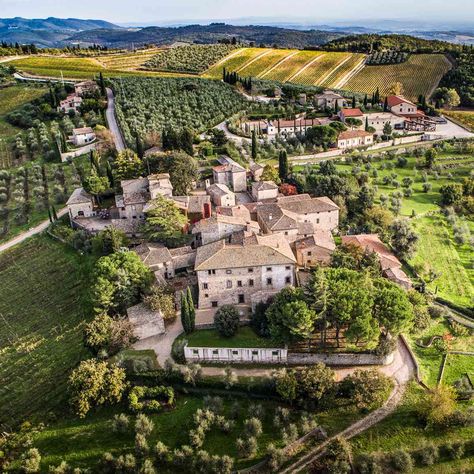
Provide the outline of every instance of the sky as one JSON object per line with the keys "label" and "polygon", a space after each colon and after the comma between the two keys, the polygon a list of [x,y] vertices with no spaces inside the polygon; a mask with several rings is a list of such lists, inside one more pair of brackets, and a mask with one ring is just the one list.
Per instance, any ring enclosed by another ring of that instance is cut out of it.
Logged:
{"label": "sky", "polygon": [[392,19],[442,22],[460,22],[474,18],[474,0],[425,0],[421,1],[407,0],[222,0],[84,0],[77,1],[57,0],[0,0],[0,18],[20,16],[28,18],[44,18],[48,16],[103,19],[117,23],[145,23],[188,22],[194,20],[228,20],[247,17],[277,20],[289,22],[296,20],[303,22],[323,23],[326,21],[357,20],[360,25],[363,20]]}

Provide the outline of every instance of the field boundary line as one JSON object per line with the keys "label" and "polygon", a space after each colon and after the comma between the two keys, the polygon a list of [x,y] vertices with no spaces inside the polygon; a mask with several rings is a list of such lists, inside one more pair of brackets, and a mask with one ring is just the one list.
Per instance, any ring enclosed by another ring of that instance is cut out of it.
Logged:
{"label": "field boundary line", "polygon": [[291,53],[290,53],[283,58],[274,65],[269,68],[258,75],[257,76],[258,78],[262,78],[271,72],[276,68],[292,57],[299,53],[299,51],[295,51]]}
{"label": "field boundary line", "polygon": [[209,67],[204,73],[204,74],[212,68],[218,66],[222,64],[233,57],[239,54],[243,51],[245,51],[246,48],[240,48],[235,51],[217,62]]}
{"label": "field boundary line", "polygon": [[314,58],[312,59],[306,64],[298,71],[286,80],[285,82],[290,82],[300,75],[301,74],[308,68],[318,61],[327,54],[325,53],[318,55]]}
{"label": "field boundary line", "polygon": [[250,60],[243,65],[234,72],[237,72],[238,73],[258,60],[267,55],[271,53],[272,51],[273,50],[269,49],[258,55],[254,58]]}
{"label": "field boundary line", "polygon": [[352,78],[366,67],[366,57],[364,56],[354,67],[351,71],[350,71],[338,82],[333,86],[336,89],[342,89]]}
{"label": "field boundary line", "polygon": [[327,80],[331,78],[331,76],[347,62],[350,60],[352,55],[347,56],[349,57],[343,59],[332,69],[324,76],[320,79],[316,85],[319,85],[324,86],[324,84]]}

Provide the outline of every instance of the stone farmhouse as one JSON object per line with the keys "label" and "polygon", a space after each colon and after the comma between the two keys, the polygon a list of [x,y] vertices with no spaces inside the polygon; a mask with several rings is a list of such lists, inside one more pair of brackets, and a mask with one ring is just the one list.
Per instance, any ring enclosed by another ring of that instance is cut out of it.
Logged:
{"label": "stone farmhouse", "polygon": [[84,146],[91,143],[95,141],[96,137],[95,133],[91,127],[85,127],[81,128],[77,128],[73,129],[72,136],[69,137],[69,140],[74,146],[79,147]]}
{"label": "stone farmhouse", "polygon": [[352,244],[369,251],[374,252],[378,255],[382,270],[383,275],[390,280],[398,284],[406,289],[410,289],[412,285],[410,279],[402,269],[402,264],[398,259],[379,238],[377,234],[363,234],[359,235],[342,236],[342,244]]}
{"label": "stone farmhouse", "polygon": [[247,188],[247,170],[229,157],[223,156],[219,158],[221,164],[213,168],[213,175],[214,183],[228,186],[234,193],[246,192]]}
{"label": "stone farmhouse", "polygon": [[255,201],[262,201],[272,199],[277,199],[279,192],[279,188],[274,182],[270,181],[258,181],[253,183],[252,184],[252,196]]}
{"label": "stone farmhouse", "polygon": [[98,86],[96,82],[91,80],[87,80],[87,81],[80,82],[75,84],[75,94],[79,96],[82,96],[88,94],[92,94],[98,91]]}
{"label": "stone farmhouse", "polygon": [[77,218],[86,217],[86,218],[95,216],[94,209],[94,204],[93,197],[88,193],[81,187],[74,190],[68,200],[66,205],[67,205],[69,213],[69,217],[71,221],[75,220]]}
{"label": "stone farmhouse", "polygon": [[58,111],[63,113],[68,114],[71,112],[77,113],[82,104],[83,100],[81,96],[78,96],[74,94],[71,94],[65,99],[61,101],[58,107]]}
{"label": "stone farmhouse", "polygon": [[325,90],[320,94],[314,95],[314,105],[321,109],[335,109],[336,105],[340,110],[346,103],[344,97],[337,93],[333,91],[329,90]]}
{"label": "stone farmhouse", "polygon": [[288,242],[292,243],[299,239],[309,237],[317,230],[321,230],[332,231],[338,228],[339,220],[339,207],[327,197],[312,198],[307,194],[277,198],[276,202],[268,203],[263,203],[256,208],[257,216],[257,220],[263,234],[282,234]]}
{"label": "stone farmhouse", "polygon": [[220,206],[224,207],[235,206],[236,202],[236,198],[234,193],[229,189],[227,185],[223,184],[216,183],[209,186],[206,190],[215,206]]}
{"label": "stone farmhouse", "polygon": [[372,133],[367,132],[363,130],[348,130],[340,133],[337,142],[337,147],[344,150],[347,149],[370,146],[374,144],[374,137]]}
{"label": "stone farmhouse", "polygon": [[296,261],[290,246],[284,237],[280,235],[260,236],[256,235],[243,239],[242,243],[236,244],[222,240],[197,248],[195,270],[197,274],[199,289],[199,308],[203,309],[216,308],[225,304],[245,304],[254,306],[257,302],[266,301],[286,286],[294,285]]}
{"label": "stone farmhouse", "polygon": [[436,122],[425,114],[423,111],[419,110],[415,104],[401,96],[392,95],[387,97],[387,106],[391,113],[404,119],[404,129],[410,131],[436,131]]}
{"label": "stone farmhouse", "polygon": [[319,265],[329,265],[332,253],[336,247],[332,233],[330,231],[318,229],[310,236],[297,241],[294,244],[296,257],[298,266],[303,268],[312,267]]}
{"label": "stone farmhouse", "polygon": [[341,122],[345,123],[348,118],[361,120],[361,122],[364,118],[364,115],[362,111],[358,108],[344,108],[346,109],[342,109],[338,112],[338,116],[341,121]]}

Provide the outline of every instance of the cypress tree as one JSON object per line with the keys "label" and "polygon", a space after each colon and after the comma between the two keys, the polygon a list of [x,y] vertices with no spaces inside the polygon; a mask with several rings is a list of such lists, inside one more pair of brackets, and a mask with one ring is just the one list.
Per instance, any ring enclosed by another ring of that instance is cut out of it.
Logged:
{"label": "cypress tree", "polygon": [[141,160],[142,158],[143,160],[144,153],[144,149],[143,144],[138,134],[136,136],[136,146],[137,154]]}
{"label": "cypress tree", "polygon": [[380,103],[380,93],[379,88],[377,88],[375,93],[374,100],[375,98],[375,103],[378,104]]}
{"label": "cypress tree", "polygon": [[257,139],[255,129],[254,131],[253,129],[252,134],[251,154],[253,160],[255,160],[257,157]]}
{"label": "cypress tree", "polygon": [[366,117],[365,131],[368,132],[369,126],[369,124],[368,117]]}
{"label": "cypress tree", "polygon": [[102,72],[99,73],[100,87],[102,96],[105,97],[106,95],[106,89],[104,79]]}
{"label": "cypress tree", "polygon": [[106,171],[107,177],[112,188],[114,187],[114,178],[111,165],[109,161],[107,161],[106,164]]}
{"label": "cypress tree", "polygon": [[224,66],[223,71],[223,81],[226,82],[227,82],[226,78],[227,79],[226,73],[226,69]]}
{"label": "cypress tree", "polygon": [[189,307],[188,304],[187,299],[187,295],[184,291],[181,294],[181,319],[182,325],[184,330],[187,334],[191,332],[190,329]]}
{"label": "cypress tree", "polygon": [[388,110],[388,99],[386,96],[384,103],[384,111],[387,112]]}
{"label": "cypress tree", "polygon": [[367,108],[368,104],[368,98],[367,93],[364,98],[364,108]]}
{"label": "cypress tree", "polygon": [[339,111],[339,104],[337,100],[335,102],[334,111],[335,109],[335,113],[336,115]]}
{"label": "cypress tree", "polygon": [[190,287],[188,286],[187,290],[187,294],[186,298],[188,306],[188,312],[189,328],[189,332],[193,332],[195,329],[195,319],[196,313],[192,295]]}
{"label": "cypress tree", "polygon": [[288,159],[286,150],[281,150],[279,154],[279,175],[280,179],[284,182],[287,180],[288,176]]}
{"label": "cypress tree", "polygon": [[355,96],[353,96],[352,101],[352,108],[356,108],[357,105]]}

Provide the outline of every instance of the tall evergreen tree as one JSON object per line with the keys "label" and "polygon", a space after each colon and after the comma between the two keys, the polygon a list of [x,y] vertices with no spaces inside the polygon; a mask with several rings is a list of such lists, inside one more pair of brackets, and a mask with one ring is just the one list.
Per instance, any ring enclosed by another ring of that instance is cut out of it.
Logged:
{"label": "tall evergreen tree", "polygon": [[289,171],[288,158],[286,150],[281,150],[279,154],[279,176],[282,182],[284,182],[287,180]]}
{"label": "tall evergreen tree", "polygon": [[365,131],[368,132],[369,126],[368,116],[367,118],[366,116]]}
{"label": "tall evergreen tree", "polygon": [[181,320],[183,328],[186,334],[188,334],[191,332],[190,327],[190,322],[189,307],[187,297],[187,293],[183,292],[181,294]]}
{"label": "tall evergreen tree", "polygon": [[54,206],[52,206],[52,214],[53,218],[55,221],[58,220],[58,216],[56,210]]}
{"label": "tall evergreen tree", "polygon": [[367,108],[368,104],[368,98],[367,94],[365,94],[364,101],[364,108]]}
{"label": "tall evergreen tree", "polygon": [[252,130],[252,135],[251,152],[251,156],[254,161],[257,157],[258,151],[258,147],[257,138],[255,130]]}
{"label": "tall evergreen tree", "polygon": [[353,96],[352,101],[352,108],[356,108],[357,104],[355,96]]}
{"label": "tall evergreen tree", "polygon": [[379,88],[377,88],[375,93],[374,100],[377,105],[380,104],[380,93]]}
{"label": "tall evergreen tree", "polygon": [[386,96],[384,103],[384,111],[387,112],[388,110],[388,99]]}
{"label": "tall evergreen tree", "polygon": [[140,138],[137,132],[136,139],[136,148],[137,154],[141,160],[144,156],[144,148],[143,143]]}
{"label": "tall evergreen tree", "polygon": [[104,98],[106,95],[106,90],[104,78],[102,72],[100,72],[99,75],[99,81],[101,93],[101,94]]}
{"label": "tall evergreen tree", "polygon": [[49,208],[48,209],[48,214],[49,220],[52,224],[53,222],[53,220],[51,212]]}
{"label": "tall evergreen tree", "polygon": [[193,332],[195,329],[195,319],[196,313],[193,299],[190,287],[188,285],[186,298],[188,306],[189,329],[189,332]]}

